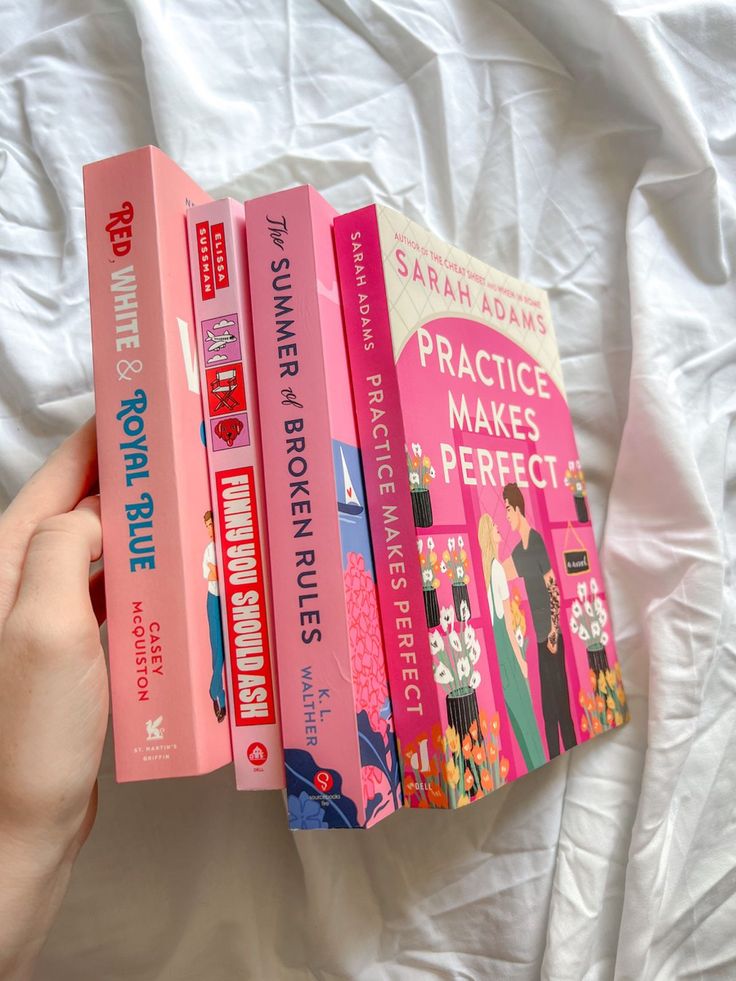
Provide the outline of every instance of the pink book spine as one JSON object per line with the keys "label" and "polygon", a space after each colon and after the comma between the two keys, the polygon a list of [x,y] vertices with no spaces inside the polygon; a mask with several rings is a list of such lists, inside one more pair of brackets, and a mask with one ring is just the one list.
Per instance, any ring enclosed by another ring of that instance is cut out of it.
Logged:
{"label": "pink book spine", "polygon": [[206,458],[200,435],[202,414],[195,365],[193,314],[188,270],[185,215],[187,204],[205,202],[208,196],[159,150],[150,146],[84,167],[91,312],[116,773],[118,781],[193,775],[213,770],[231,760],[230,738],[213,713],[208,693],[211,671],[202,575],[202,552],[207,537],[202,515],[210,507]]}
{"label": "pink book spine", "polygon": [[[292,829],[366,827],[395,809],[398,797],[387,775],[386,724],[380,732],[363,732],[369,714],[364,710],[351,663],[351,629],[344,563],[349,558],[340,518],[349,502],[338,495],[335,473],[338,459],[341,491],[353,485],[343,474],[343,459],[357,477],[358,468],[350,446],[333,435],[331,419],[354,415],[350,394],[337,406],[325,366],[330,325],[339,311],[332,233],[335,212],[308,186],[246,202],[246,222],[267,493],[271,566],[280,583],[274,601],[289,822]],[[375,766],[365,763],[364,749]]]}
{"label": "pink book spine", "polygon": [[[283,753],[281,743],[263,483],[263,470],[245,246],[245,217],[242,204],[225,199],[190,209],[187,220],[198,349],[213,514],[208,526],[214,538],[212,547],[218,560],[209,569],[208,588],[214,608],[218,599],[222,631],[222,657],[227,685],[227,702],[237,788],[243,790],[283,789],[284,785]],[[211,695],[222,713],[226,711],[220,674]]]}
{"label": "pink book spine", "polygon": [[[422,585],[418,573],[417,540],[406,476],[406,454],[402,410],[391,337],[378,228],[373,205],[335,220],[335,239],[350,366],[362,452],[388,671],[399,750],[409,743],[419,722],[428,728],[442,722],[426,629],[422,622],[416,622],[415,614],[423,609]],[[403,767],[405,791],[408,769]]]}

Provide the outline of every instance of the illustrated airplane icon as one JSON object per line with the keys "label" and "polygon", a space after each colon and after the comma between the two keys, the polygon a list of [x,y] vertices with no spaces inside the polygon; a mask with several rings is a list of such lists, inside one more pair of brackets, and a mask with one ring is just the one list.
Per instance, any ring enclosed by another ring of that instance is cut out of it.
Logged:
{"label": "illustrated airplane icon", "polygon": [[209,345],[208,350],[209,352],[213,352],[236,340],[236,336],[226,330],[223,334],[215,335],[211,330],[207,330],[207,335],[206,339]]}

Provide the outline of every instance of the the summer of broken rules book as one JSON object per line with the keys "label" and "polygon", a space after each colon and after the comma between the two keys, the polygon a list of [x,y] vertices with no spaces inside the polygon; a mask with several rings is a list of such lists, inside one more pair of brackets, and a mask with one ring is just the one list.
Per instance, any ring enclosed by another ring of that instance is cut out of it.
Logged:
{"label": "the summer of broken rules book", "polygon": [[546,292],[503,274],[445,242],[389,208],[371,206],[336,219],[335,234],[391,690],[407,806],[455,808],[474,801],[572,747],[629,719],[609,618],[608,603],[587,506],[585,480],[578,457]]}

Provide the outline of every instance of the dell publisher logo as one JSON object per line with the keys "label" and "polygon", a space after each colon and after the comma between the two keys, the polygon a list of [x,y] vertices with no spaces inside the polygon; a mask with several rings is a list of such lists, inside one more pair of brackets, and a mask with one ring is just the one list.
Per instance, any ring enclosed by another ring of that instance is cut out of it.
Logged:
{"label": "dell publisher logo", "polygon": [[255,766],[263,766],[266,762],[268,758],[268,751],[264,744],[257,742],[253,742],[248,748],[247,753],[247,757],[250,763]]}
{"label": "dell publisher logo", "polygon": [[145,722],[147,734],[146,738],[148,741],[164,739],[164,729],[162,725],[163,720],[163,716],[161,715],[153,720],[149,720]]}

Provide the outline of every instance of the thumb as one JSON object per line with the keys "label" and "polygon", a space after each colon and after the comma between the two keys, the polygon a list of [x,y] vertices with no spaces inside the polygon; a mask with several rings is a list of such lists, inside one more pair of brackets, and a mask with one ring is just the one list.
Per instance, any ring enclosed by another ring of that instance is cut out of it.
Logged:
{"label": "thumb", "polygon": [[85,498],[72,512],[47,518],[41,522],[31,536],[21,574],[16,602],[11,617],[20,619],[38,639],[50,641],[52,649],[87,649],[92,636],[98,637],[98,625],[89,591],[89,565],[100,557],[102,544],[99,498]]}

